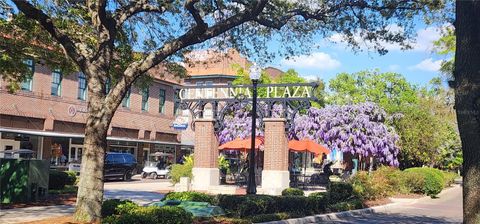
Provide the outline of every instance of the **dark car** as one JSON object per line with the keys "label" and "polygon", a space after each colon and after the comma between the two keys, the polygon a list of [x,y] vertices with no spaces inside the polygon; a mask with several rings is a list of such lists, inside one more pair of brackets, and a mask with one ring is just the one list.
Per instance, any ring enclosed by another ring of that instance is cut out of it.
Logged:
{"label": "dark car", "polygon": [[120,178],[124,180],[130,180],[134,174],[136,169],[137,163],[133,155],[128,153],[122,153],[108,152],[106,156],[105,161],[104,175],[105,179]]}

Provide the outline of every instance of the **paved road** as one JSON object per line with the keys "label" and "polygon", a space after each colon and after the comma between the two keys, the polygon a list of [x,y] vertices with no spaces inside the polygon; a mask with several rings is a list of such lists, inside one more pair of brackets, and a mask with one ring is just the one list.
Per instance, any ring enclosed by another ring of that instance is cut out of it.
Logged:
{"label": "paved road", "polygon": [[462,190],[461,186],[457,185],[456,186],[441,193],[438,198],[434,199],[428,198],[423,198],[414,203],[398,205],[399,206],[390,206],[376,213],[350,217],[341,218],[327,223],[398,223],[402,224],[421,223],[462,223],[462,213],[463,209],[462,204]]}

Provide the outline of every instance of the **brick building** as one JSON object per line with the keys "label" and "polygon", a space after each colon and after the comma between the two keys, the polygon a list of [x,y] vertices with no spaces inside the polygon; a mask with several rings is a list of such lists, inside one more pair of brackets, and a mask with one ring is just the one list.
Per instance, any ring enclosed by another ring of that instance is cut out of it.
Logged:
{"label": "brick building", "polygon": [[[76,163],[80,162],[83,146],[83,141],[87,107],[86,101],[87,95],[85,78],[82,73],[63,75],[57,70],[53,70],[33,60],[26,61],[33,73],[32,78],[21,83],[21,89],[15,93],[8,93],[5,81],[0,81],[0,158],[3,150],[14,149],[30,149],[34,151],[36,158],[51,160],[52,165],[58,165],[61,160],[61,154],[65,155],[68,163]],[[174,101],[174,86],[181,84],[182,80],[175,79],[172,75],[165,75],[164,69],[156,69],[151,72],[154,79],[149,88],[144,90],[132,87],[114,116],[108,134],[108,151],[127,152],[134,154],[140,166],[149,159],[149,154],[159,151],[173,154],[170,159],[174,162],[194,149],[192,145],[182,145],[179,133],[171,127],[175,116],[176,105]]]}

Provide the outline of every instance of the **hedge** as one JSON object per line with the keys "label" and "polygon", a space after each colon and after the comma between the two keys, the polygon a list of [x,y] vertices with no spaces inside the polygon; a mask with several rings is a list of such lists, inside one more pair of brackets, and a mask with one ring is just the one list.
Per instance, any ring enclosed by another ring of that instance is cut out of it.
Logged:
{"label": "hedge", "polygon": [[66,185],[75,185],[77,180],[77,177],[76,172],[72,171],[67,171],[65,172],[68,176],[66,181]]}
{"label": "hedge", "polygon": [[109,216],[120,213],[116,212],[117,207],[118,207],[125,204],[132,204],[137,205],[132,202],[133,201],[128,200],[112,199],[107,199],[109,200],[105,200],[102,204],[101,213],[102,217],[106,217]]}
{"label": "hedge", "polygon": [[131,209],[125,210],[121,214],[117,215],[112,215],[107,217],[102,220],[102,223],[107,224],[129,224],[133,223],[138,224],[179,224],[192,223],[193,221],[192,214],[179,207],[169,207],[171,206],[160,207],[154,206],[142,207],[139,206]]}
{"label": "hedge", "polygon": [[287,188],[282,191],[282,196],[304,196],[304,191],[300,189],[296,188]]}
{"label": "hedge", "polygon": [[166,195],[162,200],[173,200],[188,201],[203,202],[207,202],[211,204],[215,204],[215,197],[210,195],[198,192],[188,191],[190,192],[171,192]]}
{"label": "hedge", "polygon": [[418,174],[423,176],[424,184],[422,188],[422,193],[423,193],[429,196],[433,197],[440,193],[445,185],[445,181],[444,180],[442,171],[441,171],[437,169],[425,167],[419,167],[417,168],[410,168],[405,170],[405,172],[417,173]]}
{"label": "hedge", "polygon": [[69,177],[68,174],[62,171],[52,170],[50,170],[49,173],[49,179],[48,188],[54,190],[60,190],[64,188],[66,184]]}

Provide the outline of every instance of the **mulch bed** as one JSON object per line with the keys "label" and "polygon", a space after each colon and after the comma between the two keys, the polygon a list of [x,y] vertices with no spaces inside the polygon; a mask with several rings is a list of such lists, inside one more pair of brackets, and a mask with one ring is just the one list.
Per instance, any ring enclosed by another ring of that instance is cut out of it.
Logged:
{"label": "mulch bed", "polygon": [[0,204],[0,208],[3,209],[21,208],[38,206],[42,206],[63,205],[74,205],[76,202],[76,193],[70,193],[68,194],[50,194],[47,199],[40,201],[36,202],[20,203],[4,204]]}
{"label": "mulch bed", "polygon": [[28,222],[20,223],[23,224],[88,224],[86,223],[73,222],[73,216],[62,216],[60,217],[51,218],[40,220],[39,220]]}
{"label": "mulch bed", "polygon": [[363,203],[364,206],[367,207],[372,207],[377,206],[384,205],[388,204],[392,202],[389,198],[383,198],[381,199],[365,201]]}

